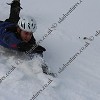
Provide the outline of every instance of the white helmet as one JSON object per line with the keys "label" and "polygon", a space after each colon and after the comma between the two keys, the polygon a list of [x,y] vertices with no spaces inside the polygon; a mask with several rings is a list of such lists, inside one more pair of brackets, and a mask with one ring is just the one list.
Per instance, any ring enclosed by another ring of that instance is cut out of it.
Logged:
{"label": "white helmet", "polygon": [[18,22],[18,24],[19,28],[25,31],[34,33],[36,31],[37,27],[35,19],[29,16],[25,16],[21,18],[20,19]]}

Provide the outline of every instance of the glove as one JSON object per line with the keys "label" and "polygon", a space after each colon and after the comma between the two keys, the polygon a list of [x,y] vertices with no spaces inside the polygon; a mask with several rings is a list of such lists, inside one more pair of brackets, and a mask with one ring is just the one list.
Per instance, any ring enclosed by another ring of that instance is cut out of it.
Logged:
{"label": "glove", "polygon": [[42,53],[47,50],[45,48],[41,46],[37,46],[33,51],[33,52],[38,53]]}

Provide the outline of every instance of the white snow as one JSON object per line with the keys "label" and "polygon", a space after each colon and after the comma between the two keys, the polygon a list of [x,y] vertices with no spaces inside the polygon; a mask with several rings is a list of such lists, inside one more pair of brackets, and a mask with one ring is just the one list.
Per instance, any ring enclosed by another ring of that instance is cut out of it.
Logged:
{"label": "white snow", "polygon": [[[64,13],[65,14],[78,2],[80,2],[80,0],[25,0],[21,0],[21,5],[23,9],[21,12],[20,16],[24,15],[28,15],[32,16],[36,19],[38,27],[37,31],[34,35],[37,41],[38,42],[48,32],[48,28],[51,28],[54,23],[58,23],[57,24],[56,28],[52,28],[53,30],[49,36],[45,38],[45,39],[40,45],[44,46],[47,50],[44,54],[44,58],[47,63],[52,71],[57,73],[58,77],[56,78],[43,74],[40,65],[43,60],[41,57],[36,57],[35,56],[33,60],[27,60],[23,58],[20,60],[19,56],[17,54],[17,57],[9,51],[4,51],[1,47],[0,52],[0,100],[100,100],[100,44],[100,31],[99,33],[100,27],[100,0],[81,0],[82,1],[68,16],[68,17],[59,24],[58,25],[59,18],[62,18]],[[10,7],[11,6],[5,5],[13,0],[0,0],[0,20],[4,20],[9,17],[9,13]],[[59,68],[63,68],[63,64],[66,64],[77,52],[81,54],[77,55],[75,59],[60,73],[58,73],[59,69]],[[86,43],[86,42],[90,44],[81,53],[80,52]],[[91,41],[90,40],[91,35],[95,39]],[[95,36],[96,32],[97,30],[98,32],[98,36]],[[88,37],[88,39],[84,40],[83,37]],[[19,61],[19,64],[16,64],[16,61]]]}

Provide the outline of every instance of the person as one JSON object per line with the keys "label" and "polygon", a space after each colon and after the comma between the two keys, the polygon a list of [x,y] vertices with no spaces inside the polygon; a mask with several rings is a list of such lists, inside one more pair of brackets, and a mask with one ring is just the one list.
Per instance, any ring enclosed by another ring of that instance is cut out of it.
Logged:
{"label": "person", "polygon": [[[4,21],[0,21],[0,45],[4,47],[9,49],[27,53],[29,50],[29,54],[31,50],[31,53],[36,53],[42,56],[43,58],[43,52],[47,50],[45,48],[41,46],[36,44],[36,41],[34,37],[34,32],[36,31],[37,27],[37,25],[35,19],[29,16],[24,16],[20,18],[19,16],[20,12],[21,8],[22,9],[20,5],[20,0],[14,0],[11,2],[13,3],[7,4],[11,6],[10,10],[10,14],[9,18]],[[44,73],[48,75],[55,76],[55,74],[50,72],[47,65],[46,66],[45,62],[41,65],[43,72]]]}
{"label": "person", "polygon": [[20,4],[20,0],[13,0],[12,3],[8,4],[11,6],[10,10],[10,14],[9,18],[4,21],[0,21],[0,45],[4,47],[9,49],[14,50],[21,52],[25,52],[31,50],[31,48],[35,45],[37,45],[36,48],[33,49],[32,52],[33,53],[43,54],[44,50],[45,52],[46,50],[45,48],[41,46],[36,44],[36,41],[34,37],[34,32],[36,31],[37,27],[37,25],[35,19],[29,16],[24,16],[20,18],[19,16],[20,12],[21,8],[22,9]]}

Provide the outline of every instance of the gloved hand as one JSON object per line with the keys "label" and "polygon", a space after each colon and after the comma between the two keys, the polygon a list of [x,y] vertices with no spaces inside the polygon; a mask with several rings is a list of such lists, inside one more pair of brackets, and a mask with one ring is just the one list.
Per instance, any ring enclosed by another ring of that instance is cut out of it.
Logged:
{"label": "gloved hand", "polygon": [[33,50],[33,52],[38,53],[42,53],[47,50],[43,47],[39,45]]}

